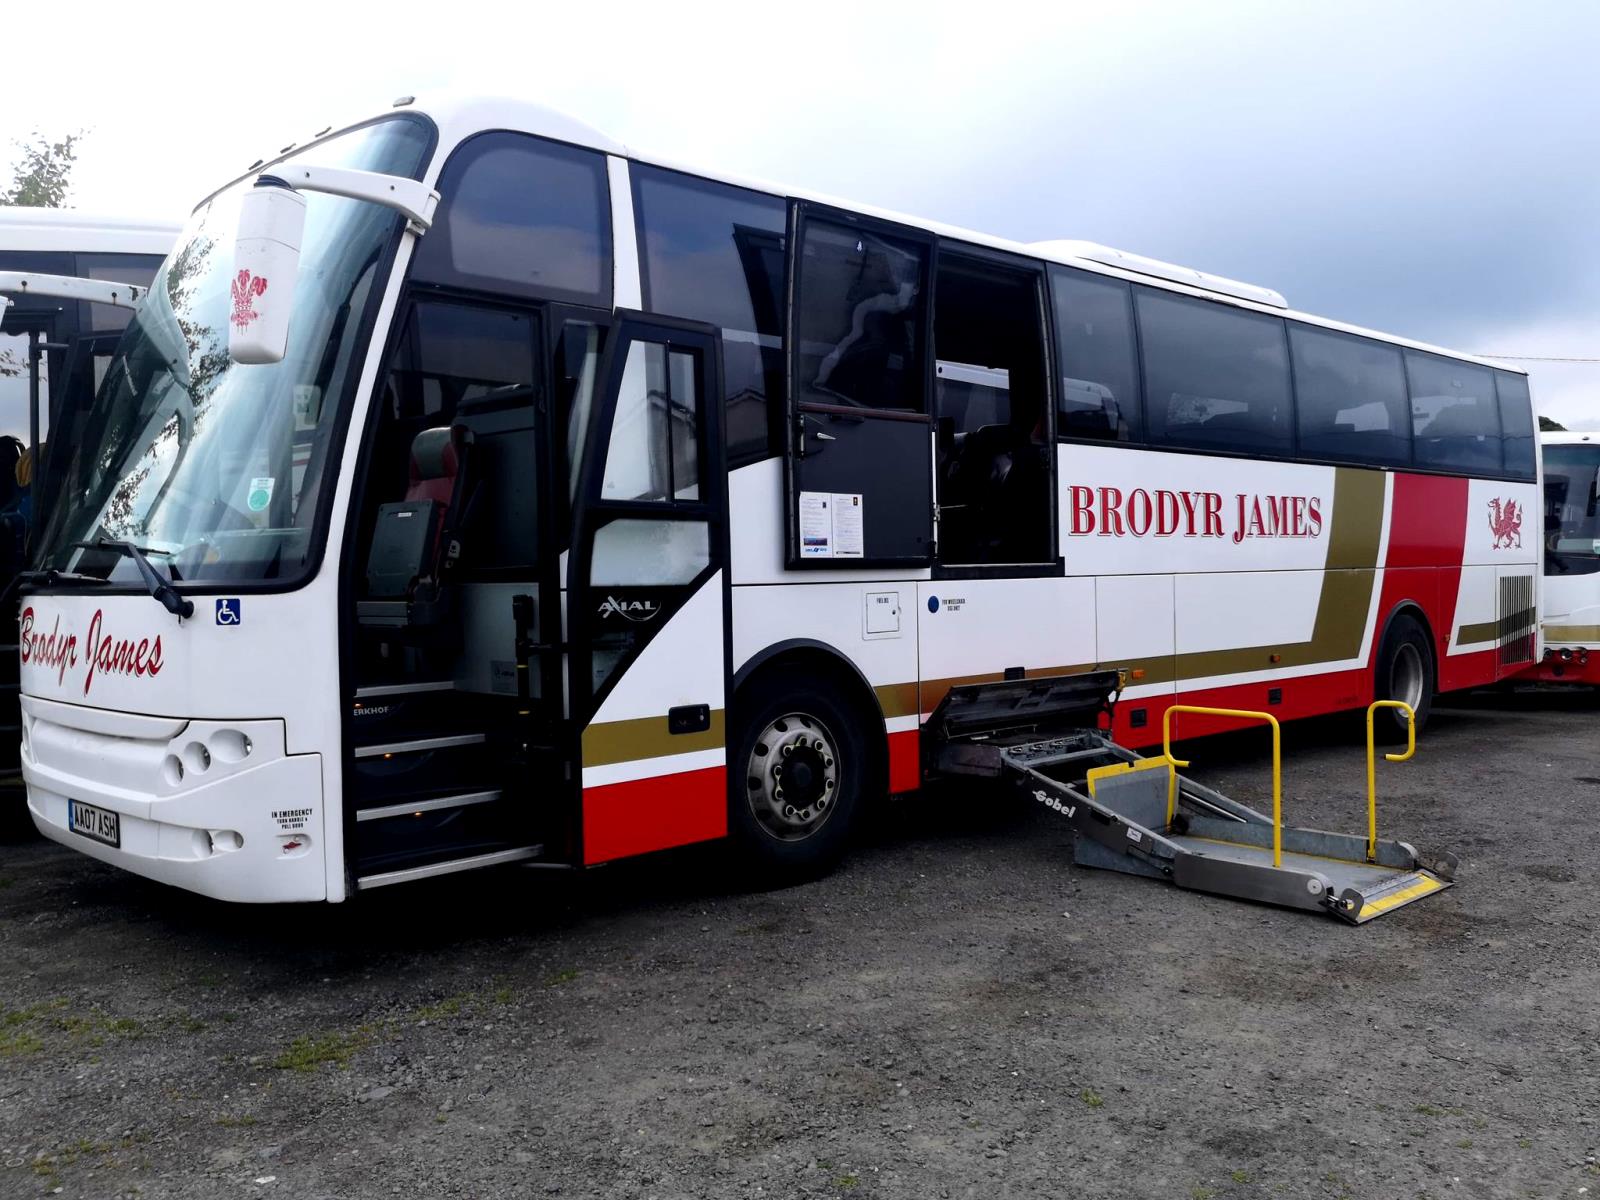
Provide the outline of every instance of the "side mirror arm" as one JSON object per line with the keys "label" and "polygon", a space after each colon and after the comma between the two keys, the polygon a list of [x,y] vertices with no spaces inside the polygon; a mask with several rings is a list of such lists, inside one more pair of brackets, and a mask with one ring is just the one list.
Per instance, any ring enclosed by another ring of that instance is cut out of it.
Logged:
{"label": "side mirror arm", "polygon": [[438,192],[415,180],[362,170],[316,166],[289,162],[277,165],[257,178],[256,186],[273,182],[296,191],[313,191],[369,202],[393,209],[406,217],[409,229],[418,236],[430,229],[440,197]]}
{"label": "side mirror arm", "polygon": [[229,343],[229,358],[240,364],[257,365],[281,362],[286,353],[302,239],[307,192],[320,192],[379,205],[404,215],[409,233],[419,237],[431,226],[440,194],[415,180],[373,172],[287,162],[259,175],[241,198],[239,224],[235,239]]}

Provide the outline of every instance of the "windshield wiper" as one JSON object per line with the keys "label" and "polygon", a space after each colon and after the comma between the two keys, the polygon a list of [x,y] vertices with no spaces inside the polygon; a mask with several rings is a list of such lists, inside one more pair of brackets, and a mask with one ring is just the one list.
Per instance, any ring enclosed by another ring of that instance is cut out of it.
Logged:
{"label": "windshield wiper", "polygon": [[101,538],[91,542],[78,542],[73,544],[74,548],[113,551],[131,559],[135,564],[150,595],[172,614],[181,618],[193,617],[194,603],[179,594],[169,579],[161,575],[146,556],[145,551],[132,542]]}
{"label": "windshield wiper", "polygon": [[37,583],[49,587],[61,585],[108,585],[109,579],[70,571],[63,571],[53,568],[48,568],[23,571],[17,577],[19,582],[29,584]]}
{"label": "windshield wiper", "polygon": [[62,571],[52,568],[20,571],[0,592],[0,610],[4,609],[11,597],[21,586],[36,584],[51,587],[63,585],[80,586],[103,586],[109,583],[108,579],[67,571]]}

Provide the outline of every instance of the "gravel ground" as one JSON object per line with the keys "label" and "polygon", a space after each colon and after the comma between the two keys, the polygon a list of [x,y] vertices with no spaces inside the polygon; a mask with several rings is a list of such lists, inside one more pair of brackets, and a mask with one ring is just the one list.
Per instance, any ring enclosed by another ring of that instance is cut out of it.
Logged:
{"label": "gravel ground", "polygon": [[[1600,1050],[1596,1037],[1600,967],[1587,853],[1600,811],[1600,701],[1575,693],[1474,697],[1439,708],[1415,761],[1382,772],[1380,830],[1461,855],[1460,886],[1361,928],[1071,867],[1063,821],[1016,798],[971,790],[891,804],[842,870],[817,884],[762,894],[727,891],[705,852],[670,855],[576,878],[526,872],[386,891],[341,908],[235,909],[162,889],[35,839],[0,847],[0,1197],[893,1196],[1319,1197],[1600,1196]],[[1296,823],[1359,829],[1364,775],[1357,725],[1343,717],[1287,730],[1286,815]],[[1252,801],[1267,794],[1262,741],[1243,734],[1192,747],[1199,778]]]}

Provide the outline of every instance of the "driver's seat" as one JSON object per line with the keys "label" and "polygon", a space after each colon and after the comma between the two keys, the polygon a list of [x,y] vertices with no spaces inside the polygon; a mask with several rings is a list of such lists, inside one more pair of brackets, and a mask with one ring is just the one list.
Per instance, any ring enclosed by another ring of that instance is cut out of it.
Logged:
{"label": "driver's seat", "polygon": [[382,505],[378,511],[366,571],[366,599],[358,603],[358,620],[364,625],[404,626],[433,624],[443,615],[441,584],[462,553],[459,533],[470,505],[473,434],[464,424],[426,428],[412,440],[408,484],[404,500]]}

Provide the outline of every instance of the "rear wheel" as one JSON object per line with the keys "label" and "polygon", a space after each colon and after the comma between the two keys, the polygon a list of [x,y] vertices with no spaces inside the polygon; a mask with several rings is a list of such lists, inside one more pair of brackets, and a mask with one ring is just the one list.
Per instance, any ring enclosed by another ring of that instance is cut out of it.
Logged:
{"label": "rear wheel", "polygon": [[794,683],[774,675],[758,680],[740,698],[742,717],[730,762],[729,830],[743,864],[762,882],[786,882],[818,875],[833,867],[842,856],[868,780],[869,751],[860,714],[823,681]]}
{"label": "rear wheel", "polygon": [[[1417,732],[1422,732],[1429,714],[1436,683],[1432,646],[1424,628],[1414,617],[1402,613],[1391,622],[1381,644],[1376,664],[1374,698],[1403,701],[1414,710]],[[1407,722],[1403,711],[1385,708],[1374,714],[1374,730],[1378,740],[1388,743],[1407,740]]]}

